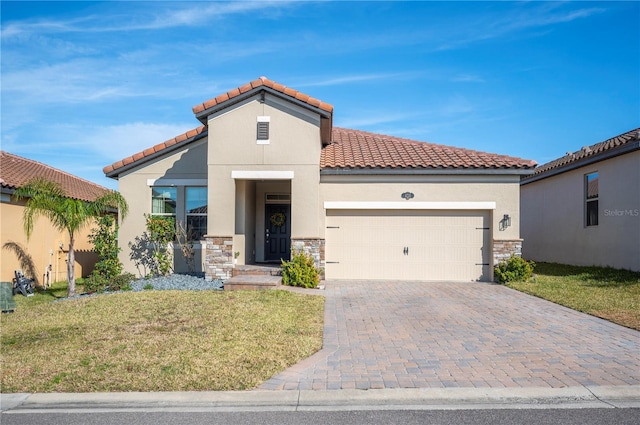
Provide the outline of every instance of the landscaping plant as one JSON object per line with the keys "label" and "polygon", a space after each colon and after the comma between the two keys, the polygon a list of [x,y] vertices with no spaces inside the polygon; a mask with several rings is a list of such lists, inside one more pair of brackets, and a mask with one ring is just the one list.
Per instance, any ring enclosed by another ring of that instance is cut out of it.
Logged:
{"label": "landscaping plant", "polygon": [[128,206],[124,198],[117,192],[109,190],[103,195],[92,201],[81,200],[68,197],[61,185],[42,178],[35,178],[15,191],[15,198],[26,200],[23,221],[27,238],[31,237],[36,219],[41,216],[47,218],[55,228],[61,231],[67,231],[69,235],[69,246],[67,266],[68,286],[67,293],[69,297],[75,295],[76,286],[75,281],[75,251],[74,246],[76,233],[92,221],[115,209],[119,210],[120,215],[123,219],[128,211]]}
{"label": "landscaping plant", "polygon": [[303,251],[293,253],[292,257],[290,261],[282,261],[282,268],[283,284],[290,286],[294,286],[308,288],[315,288],[319,282],[319,270],[316,268],[314,260],[310,255],[306,255]]}
{"label": "landscaping plant", "polygon": [[501,261],[495,269],[495,278],[499,283],[503,283],[517,281],[522,281],[524,282],[528,280],[532,277],[535,263],[526,260],[519,256],[512,255],[507,261]]}
{"label": "landscaping plant", "polygon": [[146,215],[146,225],[153,249],[152,256],[155,261],[155,270],[153,271],[162,276],[170,274],[173,268],[173,259],[172,250],[167,246],[174,241],[176,233],[175,226],[175,219],[172,217]]}

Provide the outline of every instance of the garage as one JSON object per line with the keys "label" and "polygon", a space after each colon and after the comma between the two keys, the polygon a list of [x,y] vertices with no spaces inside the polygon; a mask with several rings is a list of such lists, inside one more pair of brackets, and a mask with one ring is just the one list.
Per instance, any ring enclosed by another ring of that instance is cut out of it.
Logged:
{"label": "garage", "polygon": [[490,253],[491,249],[490,210],[422,210],[326,209],[326,244],[325,253],[326,263],[325,274],[327,279],[366,279],[464,281],[490,280]]}

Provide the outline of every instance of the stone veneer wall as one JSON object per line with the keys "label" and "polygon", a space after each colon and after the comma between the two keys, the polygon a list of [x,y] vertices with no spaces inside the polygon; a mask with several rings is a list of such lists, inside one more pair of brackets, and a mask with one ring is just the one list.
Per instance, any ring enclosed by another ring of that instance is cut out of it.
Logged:
{"label": "stone veneer wall", "polygon": [[225,280],[231,278],[233,267],[233,236],[205,236],[206,243],[205,256],[205,277],[207,280],[220,279]]}
{"label": "stone veneer wall", "polygon": [[509,259],[512,255],[518,256],[522,256],[522,247],[523,239],[516,239],[514,240],[493,240],[493,263],[494,267],[498,265],[501,261],[505,261]]}
{"label": "stone veneer wall", "polygon": [[292,252],[299,252],[301,251],[313,258],[316,266],[320,271],[320,278],[324,280],[325,252],[325,240],[316,238],[292,238],[291,243],[291,248]]}

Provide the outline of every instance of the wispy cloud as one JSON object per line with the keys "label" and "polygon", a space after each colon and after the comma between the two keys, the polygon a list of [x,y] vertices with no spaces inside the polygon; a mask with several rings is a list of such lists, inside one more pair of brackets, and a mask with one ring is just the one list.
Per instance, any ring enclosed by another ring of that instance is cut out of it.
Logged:
{"label": "wispy cloud", "polygon": [[131,14],[123,15],[109,14],[107,18],[100,14],[92,14],[78,18],[53,20],[42,19],[35,21],[20,21],[6,23],[0,33],[3,38],[13,37],[27,33],[52,34],[80,32],[85,33],[92,33],[115,32],[149,30],[159,30],[180,27],[210,24],[213,19],[219,20],[229,15],[233,15],[264,10],[275,10],[283,8],[288,5],[290,1],[256,1],[216,2],[204,5],[200,3],[196,6],[185,6],[180,3],[170,3],[156,2],[149,8],[147,2],[135,15],[135,19],[131,18]]}
{"label": "wispy cloud", "polygon": [[604,13],[606,9],[598,7],[581,8],[572,10],[559,10],[565,6],[573,7],[573,3],[557,3],[553,2],[533,7],[529,4],[524,4],[522,9],[510,11],[502,16],[494,14],[478,17],[471,21],[466,22],[465,26],[457,28],[455,32],[438,46],[436,50],[450,50],[466,46],[475,43],[506,36],[524,30],[550,27],[557,24],[567,23],[572,21],[589,17],[598,14]]}

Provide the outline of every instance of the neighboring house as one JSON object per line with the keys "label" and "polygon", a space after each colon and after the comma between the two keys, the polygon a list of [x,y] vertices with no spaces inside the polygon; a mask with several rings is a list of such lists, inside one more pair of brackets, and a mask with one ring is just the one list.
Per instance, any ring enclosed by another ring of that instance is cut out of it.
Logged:
{"label": "neighboring house", "polygon": [[[44,164],[2,151],[0,151],[0,182],[1,186],[0,219],[0,239],[1,245],[0,280],[7,282],[12,280],[15,270],[22,270],[26,276],[35,278],[39,285],[67,280],[66,262],[68,250],[69,236],[67,232],[60,232],[53,227],[47,219],[41,217],[35,223],[31,237],[27,240],[23,222],[23,215],[25,200],[17,201],[13,196],[15,190],[34,178],[43,178],[60,184],[70,198],[91,201],[104,194],[108,189]],[[75,269],[76,277],[85,277],[93,270],[97,257],[92,251],[93,246],[89,242],[87,237],[91,232],[91,228],[86,228],[76,236],[75,249]]]}
{"label": "neighboring house", "polygon": [[519,252],[522,244],[519,231],[519,178],[532,172],[536,162],[517,158],[333,127],[333,106],[262,77],[192,108],[202,126],[103,168],[107,176],[119,180],[119,190],[130,204],[130,213],[119,228],[124,251],[121,258],[130,272],[137,268],[126,245],[134,243],[145,230],[145,214],[169,215],[184,223],[204,240],[197,262],[208,278],[229,278],[237,252],[239,265],[288,260],[291,250],[303,250],[312,255],[328,279],[388,279],[469,281],[493,279],[493,266],[500,259]]}
{"label": "neighboring house", "polygon": [[561,263],[584,266],[603,266],[640,271],[640,129],[636,129],[607,140],[581,149],[539,167],[533,175],[524,178],[521,183],[521,224],[523,237],[526,241],[523,251],[523,257],[536,261]]}

